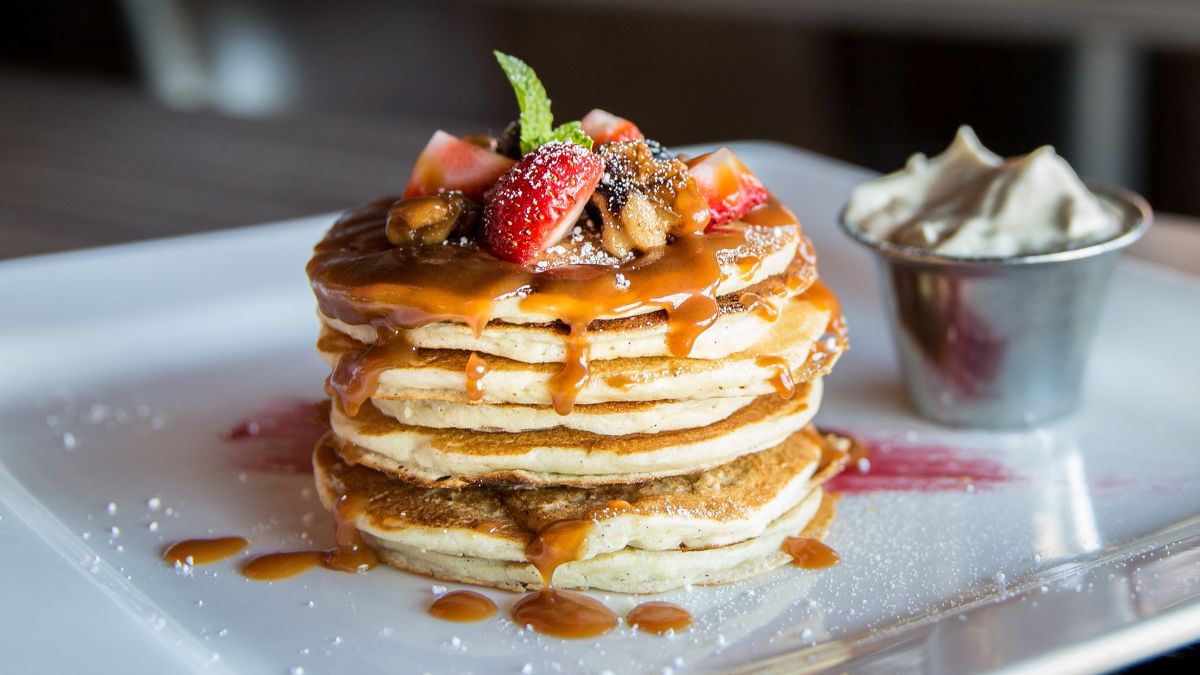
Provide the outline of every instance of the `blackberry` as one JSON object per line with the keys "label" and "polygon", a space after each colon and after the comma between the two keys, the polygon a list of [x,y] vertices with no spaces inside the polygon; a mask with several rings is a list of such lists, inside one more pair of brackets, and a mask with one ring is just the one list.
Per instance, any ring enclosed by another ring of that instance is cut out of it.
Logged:
{"label": "blackberry", "polygon": [[661,161],[669,161],[674,159],[678,156],[665,146],[656,140],[648,138],[643,138],[644,142],[649,148],[654,159]]}
{"label": "blackberry", "polygon": [[520,160],[522,156],[520,149],[520,121],[514,120],[507,125],[500,135],[497,142],[496,152],[516,160]]}

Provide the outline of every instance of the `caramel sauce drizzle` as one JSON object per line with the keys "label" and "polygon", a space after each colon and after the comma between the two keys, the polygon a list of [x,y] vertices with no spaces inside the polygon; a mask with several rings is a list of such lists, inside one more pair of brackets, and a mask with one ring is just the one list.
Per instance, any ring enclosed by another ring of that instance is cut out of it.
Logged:
{"label": "caramel sauce drizzle", "polygon": [[315,567],[321,566],[324,556],[324,552],[316,550],[303,550],[299,551],[270,553],[258,556],[247,562],[242,568],[241,573],[248,579],[259,581],[275,581],[294,577]]}
{"label": "caramel sauce drizzle", "polygon": [[554,572],[560,565],[577,559],[582,553],[582,549],[588,535],[592,529],[592,522],[588,520],[562,520],[550,524],[542,529],[526,546],[525,553],[527,559],[539,573],[544,586],[550,586]]}
{"label": "caramel sauce drizzle", "polygon": [[836,551],[819,540],[814,538],[796,537],[786,537],[781,546],[781,550],[792,557],[792,565],[806,569],[822,569],[834,566],[841,560]]}
{"label": "caramel sauce drizzle", "polygon": [[368,501],[365,497],[344,495],[335,502],[334,511],[335,537],[336,546],[327,550],[305,550],[264,554],[251,559],[242,569],[243,576],[258,581],[274,581],[290,578],[319,566],[336,571],[348,573],[363,573],[375,567],[379,562],[376,553],[366,543],[356,525],[358,516],[365,511]]}
{"label": "caramel sauce drizzle", "polygon": [[739,303],[745,307],[749,311],[766,321],[773,322],[778,319],[780,312],[780,307],[758,293],[748,292],[739,296]]}
{"label": "caramel sauce drizzle", "polygon": [[563,638],[582,638],[598,636],[611,630],[617,623],[617,616],[602,603],[584,594],[556,589],[552,585],[553,572],[562,564],[578,559],[593,523],[586,520],[565,520],[552,523],[544,528],[530,541],[525,550],[526,558],[537,570],[543,582],[542,588],[525,596],[514,605],[511,618],[520,626],[529,626],[538,632]]}
{"label": "caramel sauce drizzle", "polygon": [[483,399],[484,391],[481,381],[490,369],[490,367],[485,359],[481,358],[477,353],[472,352],[467,362],[465,371],[466,383],[466,389],[469,400],[474,402]]}
{"label": "caramel sauce drizzle", "polygon": [[634,374],[625,373],[605,377],[604,381],[607,385],[622,391],[627,391],[634,385],[643,382],[645,379]]}
{"label": "caramel sauce drizzle", "polygon": [[357,347],[342,354],[328,378],[326,390],[346,415],[354,416],[364,402],[376,391],[381,373],[390,368],[411,364],[418,361],[418,352],[408,339],[404,330],[380,329],[378,339],[374,344]]}
{"label": "caramel sauce drizzle", "polygon": [[747,281],[753,278],[760,268],[762,263],[761,259],[756,256],[748,255],[740,258],[736,261],[738,272],[740,278]]}
{"label": "caramel sauce drizzle", "polygon": [[193,539],[177,542],[167,547],[161,557],[169,564],[200,565],[214,563],[234,555],[244,549],[249,543],[244,537],[220,537],[222,538]]}
{"label": "caramel sauce drizzle", "polygon": [[768,355],[758,355],[755,360],[757,366],[773,368],[774,372],[769,380],[777,393],[782,399],[789,400],[795,395],[796,386],[790,366],[784,357]]}
{"label": "caramel sauce drizzle", "polygon": [[485,520],[475,524],[473,528],[475,531],[487,534],[493,534],[501,527],[499,523],[489,520]]}
{"label": "caramel sauce drizzle", "polygon": [[661,601],[649,601],[638,605],[627,615],[626,622],[641,631],[656,634],[662,634],[672,631],[678,632],[690,626],[692,622],[692,616],[687,610],[680,606],[672,603]]}
{"label": "caramel sauce drizzle", "polygon": [[358,515],[365,512],[368,500],[360,495],[342,495],[335,504],[334,513],[336,547],[326,553],[322,562],[326,568],[351,573],[362,573],[374,568],[379,562],[376,553],[365,542],[356,524]]}
{"label": "caramel sauce drizzle", "polygon": [[[350,324],[375,326],[380,338],[375,344],[342,355],[330,378],[329,389],[350,416],[377,388],[379,373],[390,364],[419,356],[404,337],[404,332],[437,321],[464,323],[478,336],[492,316],[496,301],[516,297],[521,310],[556,317],[569,328],[563,369],[550,381],[551,397],[557,412],[567,415],[590,376],[589,325],[599,317],[621,315],[648,308],[667,312],[669,349],[673,355],[686,358],[698,336],[715,322],[720,311],[715,294],[723,275],[718,255],[747,243],[744,231],[736,227],[682,236],[670,244],[616,266],[570,265],[540,271],[496,259],[472,244],[436,246],[394,246],[386,239],[386,216],[394,198],[384,198],[345,213],[318,244],[307,268],[321,312]],[[773,198],[741,219],[752,226],[794,226],[797,218]],[[744,255],[738,268],[749,274],[754,264]]]}
{"label": "caramel sauce drizzle", "polygon": [[[851,460],[853,449],[853,439],[850,452],[837,447],[830,437],[824,436],[811,425],[800,431],[813,441],[821,450],[821,456],[817,469],[817,474],[831,477],[841,472]],[[864,451],[854,456],[854,462],[860,457],[866,457],[864,444]],[[832,493],[826,493],[826,498],[830,498]]]}
{"label": "caramel sauce drizzle", "polygon": [[492,617],[497,611],[497,605],[488,597],[476,592],[464,590],[459,590],[446,593],[438,597],[428,608],[428,613],[436,618],[448,621],[459,622],[476,622]]}

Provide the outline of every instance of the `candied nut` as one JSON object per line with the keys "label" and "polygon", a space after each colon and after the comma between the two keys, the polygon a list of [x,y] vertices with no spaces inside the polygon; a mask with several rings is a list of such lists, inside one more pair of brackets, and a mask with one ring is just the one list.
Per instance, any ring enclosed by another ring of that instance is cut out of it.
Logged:
{"label": "candied nut", "polygon": [[497,146],[495,151],[508,157],[519,160],[521,157],[519,138],[520,138],[520,126],[519,121],[513,121],[502,131],[500,136],[497,140]]}
{"label": "candied nut", "polygon": [[393,204],[389,211],[386,227],[386,234],[389,241],[398,246],[416,242],[429,245],[443,243],[456,231],[469,227],[475,219],[477,209],[459,192],[447,192],[441,194],[404,199]]}
{"label": "candied nut", "polygon": [[597,151],[606,161],[605,172],[592,199],[592,203],[601,216],[603,245],[612,255],[623,256],[632,250],[644,251],[667,243],[669,237],[689,233],[702,233],[709,220],[708,206],[685,164],[671,157],[656,143],[652,147],[645,139],[604,144]]}

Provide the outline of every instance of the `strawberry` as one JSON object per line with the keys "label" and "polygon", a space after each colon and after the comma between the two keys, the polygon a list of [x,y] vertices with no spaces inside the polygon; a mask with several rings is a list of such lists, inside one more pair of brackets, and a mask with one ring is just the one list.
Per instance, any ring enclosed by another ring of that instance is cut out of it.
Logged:
{"label": "strawberry", "polygon": [[713,152],[691,159],[686,163],[708,205],[712,216],[709,227],[739,219],[754,207],[768,199],[768,193],[757,177],[727,148],[723,147]]}
{"label": "strawberry", "polygon": [[626,119],[619,117],[600,109],[594,109],[581,119],[582,130],[592,138],[597,146],[607,143],[621,141],[642,139],[643,135],[634,123]]}
{"label": "strawberry", "polygon": [[483,220],[483,241],[486,248],[498,258],[522,264],[529,262],[562,238],[576,222],[594,190],[603,172],[604,162],[599,156],[578,145],[560,142],[553,142],[541,146],[526,155],[497,181],[485,204]]}
{"label": "strawberry", "polygon": [[436,194],[440,192],[455,190],[460,191],[469,199],[478,202],[482,201],[483,195],[503,173],[513,166],[514,160],[440,130],[431,137],[415,163],[412,174],[403,194],[405,199]]}

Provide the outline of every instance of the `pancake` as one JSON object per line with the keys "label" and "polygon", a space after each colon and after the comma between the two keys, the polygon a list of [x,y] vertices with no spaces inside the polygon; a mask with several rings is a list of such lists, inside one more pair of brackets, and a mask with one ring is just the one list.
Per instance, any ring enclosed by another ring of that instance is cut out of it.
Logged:
{"label": "pancake", "polygon": [[397,566],[449,579],[511,588],[537,586],[537,574],[525,561],[524,548],[538,531],[561,520],[589,520],[592,524],[575,561],[558,568],[554,580],[559,587],[596,587],[629,592],[651,592],[686,583],[718,583],[748,576],[782,563],[787,556],[775,556],[782,538],[802,531],[822,502],[818,485],[836,473],[844,458],[809,427],[772,448],[692,476],[662,479],[646,485],[519,490],[475,487],[458,490],[420,488],[339,459],[328,436],[319,443],[314,458],[318,489],[327,508],[342,494],[367,503],[355,523],[384,558]]}
{"label": "pancake", "polygon": [[[556,569],[553,582],[556,588],[586,590],[590,589],[635,594],[660,593],[688,585],[714,585],[736,582],[763,574],[791,562],[791,558],[780,550],[783,540],[790,536],[823,539],[835,513],[835,501],[816,487],[804,501],[773,523],[758,538],[719,548],[698,550],[652,551],[629,548],[586,560],[566,563]],[[516,591],[541,588],[542,584],[537,573],[530,564],[454,556],[386,542],[372,537],[372,542],[379,557],[394,567],[444,580]]]}
{"label": "pancake", "polygon": [[725,418],[752,402],[757,397],[741,397],[675,401],[615,402],[575,406],[570,415],[559,415],[552,407],[512,404],[463,403],[446,401],[374,399],[373,404],[382,413],[409,425],[438,429],[453,428],[515,433],[560,427],[608,436],[653,433],[706,426]]}
{"label": "pancake", "polygon": [[662,477],[699,471],[774,446],[807,424],[818,410],[823,386],[819,379],[799,385],[789,401],[774,394],[763,395],[726,418],[704,427],[615,437],[561,428],[516,433],[486,432],[458,429],[435,429],[408,425],[379,412],[371,403],[364,404],[356,416],[349,417],[333,406],[330,415],[331,429],[340,442],[342,454],[350,460],[420,484],[454,487],[467,484],[582,485],[640,482]]}
{"label": "pancake", "polygon": [[[837,310],[826,302],[801,295],[789,301],[764,337],[750,348],[721,359],[695,359],[672,357],[624,358],[591,362],[590,376],[574,400],[579,405],[617,401],[681,400],[755,396],[777,391],[774,381],[786,364],[794,381],[801,382],[827,374],[846,345],[842,334],[826,334]],[[372,398],[434,400],[469,402],[466,373],[470,352],[445,350],[420,350],[414,361],[383,370]],[[478,381],[482,403],[552,404],[550,381],[562,368],[557,364],[531,364],[498,357],[486,357],[487,371]],[[360,343],[326,328],[318,342],[318,351],[332,366],[346,351],[362,347]]]}
{"label": "pancake", "polygon": [[[696,338],[687,357],[709,359],[724,357],[748,348],[764,336],[787,300],[809,288],[816,274],[811,265],[798,258],[784,273],[768,277],[757,283],[717,298],[720,313],[714,322]],[[432,323],[405,331],[406,339],[417,348],[474,351],[529,363],[563,362],[566,357],[567,326],[560,322],[522,324],[493,320],[477,335],[465,324],[446,321]],[[670,355],[667,313],[659,310],[624,318],[594,320],[587,327],[592,360]],[[350,324],[317,312],[324,325],[365,344],[375,343],[379,331],[371,325]]]}
{"label": "pancake", "polygon": [[[513,324],[554,322],[564,317],[529,299],[546,294],[540,289],[557,276],[553,267],[527,270],[502,262],[472,245],[450,242],[444,246],[409,249],[391,244],[383,233],[392,197],[372,202],[343,214],[317,246],[306,270],[323,314],[351,324],[377,325],[378,321],[364,320],[369,314],[385,321],[399,297],[412,302],[414,289],[452,296],[475,309],[483,309],[487,320],[498,320]],[[683,277],[670,275],[670,269],[684,264],[693,277],[700,272],[698,265],[706,265],[705,284],[716,282],[705,292],[717,296],[738,292],[784,271],[798,258],[810,269],[816,263],[795,216],[773,198],[743,217],[691,242],[681,238],[643,258],[600,264],[583,250],[598,250],[599,241],[583,241],[592,236],[581,230],[582,240],[572,243],[575,237],[559,242],[565,256],[563,269],[588,270],[607,279],[617,273],[632,275],[651,268],[670,277],[661,281],[676,285]],[[612,319],[656,312],[660,306],[620,301],[590,318]],[[693,255],[685,250],[701,240],[704,244]],[[568,273],[572,286],[583,277]],[[563,255],[546,251],[551,258]],[[662,289],[680,292],[684,288]]]}

